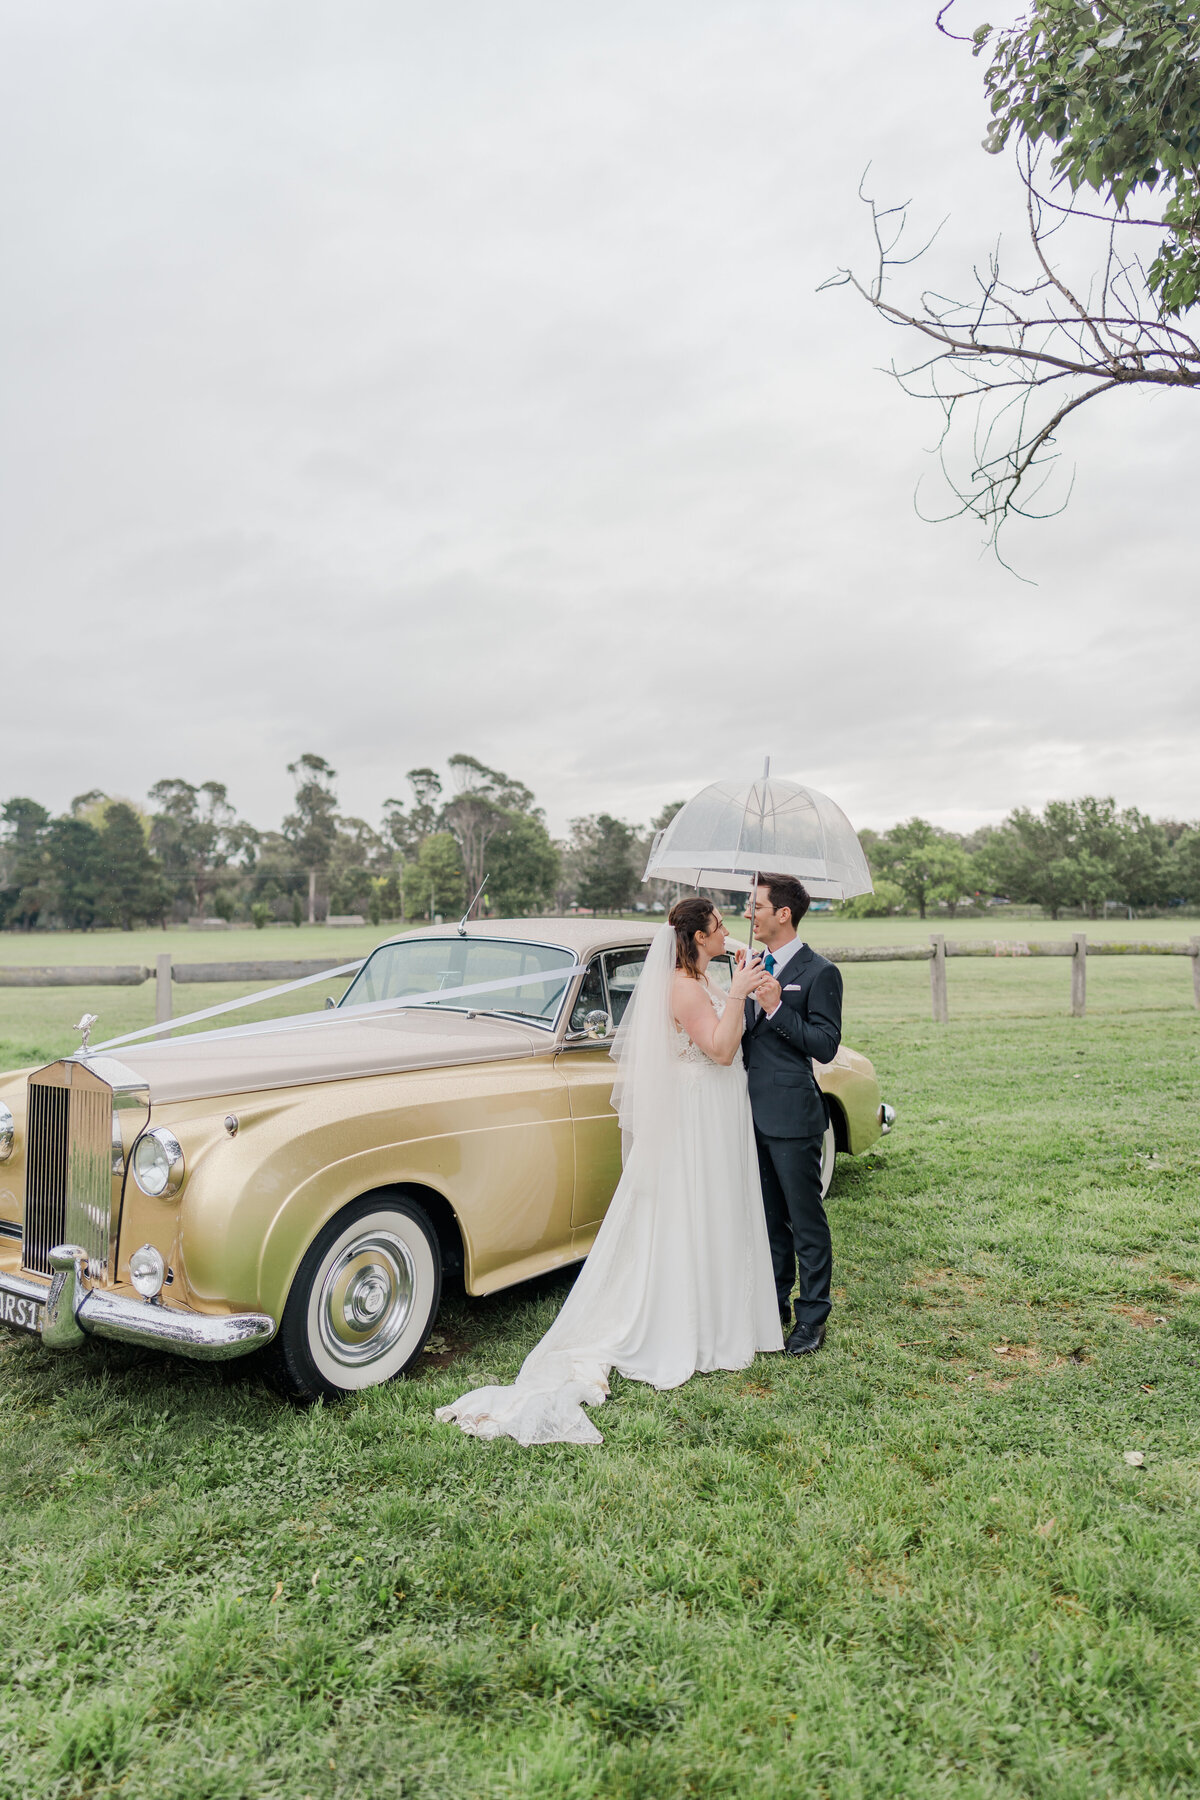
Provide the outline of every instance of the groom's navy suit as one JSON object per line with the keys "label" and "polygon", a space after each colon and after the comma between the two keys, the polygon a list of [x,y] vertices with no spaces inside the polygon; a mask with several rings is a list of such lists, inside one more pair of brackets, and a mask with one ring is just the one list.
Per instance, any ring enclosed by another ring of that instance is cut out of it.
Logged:
{"label": "groom's navy suit", "polygon": [[742,1045],[756,1138],[763,1196],[780,1310],[786,1310],[797,1268],[799,1272],[796,1325],[820,1326],[831,1310],[832,1245],[821,1193],[821,1144],[830,1116],[811,1064],[832,1062],[841,1040],[842,980],[839,969],[803,943],[784,959],[776,973],[782,987],[780,1006],[770,1017],[748,999]]}

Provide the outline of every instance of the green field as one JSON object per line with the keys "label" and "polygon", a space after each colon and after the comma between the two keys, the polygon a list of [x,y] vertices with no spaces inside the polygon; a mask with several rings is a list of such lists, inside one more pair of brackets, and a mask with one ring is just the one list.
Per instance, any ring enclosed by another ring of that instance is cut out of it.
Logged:
{"label": "green field", "polygon": [[[975,1800],[1127,1800],[1195,1794],[1200,1783],[1200,1211],[1200,1024],[1184,959],[1092,962],[1087,1019],[1068,1019],[1065,961],[951,963],[949,1027],[930,1024],[925,965],[847,966],[847,1039],[873,1056],[900,1123],[874,1153],[839,1165],[833,1196],[837,1303],[826,1350],[803,1364],[775,1357],[662,1394],[619,1380],[598,1419],[607,1442],[597,1449],[480,1444],[434,1422],[432,1409],[488,1378],[508,1379],[562,1301],[565,1277],[480,1301],[451,1297],[419,1375],[342,1405],[301,1412],[277,1403],[244,1367],[222,1374],[109,1346],[56,1360],[31,1341],[0,1336],[4,1630],[0,1635],[0,1794],[233,1800],[320,1797],[684,1800],[960,1796]],[[257,936],[254,953],[315,954],[298,931]],[[34,1010],[26,1034],[48,1054],[58,1026]],[[6,991],[0,1001],[57,1003],[61,995]]]}
{"label": "green field", "polygon": [[[179,928],[168,931],[0,934],[0,965],[132,964],[153,968],[157,954],[167,949],[180,962],[359,957],[400,926],[327,929],[291,926],[206,933]],[[80,1041],[72,1026],[85,1010],[98,1016],[94,1042],[154,1023],[154,982],[137,987],[0,988],[0,1070],[21,1067],[74,1051]],[[923,943],[934,929],[958,939],[1067,938],[1078,928],[1102,940],[1186,940],[1198,930],[1198,920],[1056,922],[993,918],[922,922],[906,918],[842,922],[834,915],[812,915],[805,929],[814,946]],[[1070,979],[1066,959],[952,959],[948,971],[951,1016],[1053,1017],[1067,1011]],[[1181,956],[1128,959],[1091,958],[1088,969],[1088,1009],[1098,1014],[1186,1005],[1191,992],[1191,963]],[[848,1035],[856,1018],[920,1022],[930,1014],[928,965],[845,965]],[[173,985],[175,1017],[254,993],[265,983]],[[345,982],[331,980],[215,1024],[286,1015],[320,1006],[326,993],[340,994]],[[731,928],[744,932],[734,907],[726,910]],[[660,921],[642,914],[649,929]]]}

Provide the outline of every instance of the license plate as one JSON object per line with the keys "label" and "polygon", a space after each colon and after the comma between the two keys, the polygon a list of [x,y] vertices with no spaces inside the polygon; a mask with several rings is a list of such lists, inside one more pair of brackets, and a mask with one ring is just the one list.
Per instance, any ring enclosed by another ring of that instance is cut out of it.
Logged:
{"label": "license plate", "polygon": [[0,1292],[0,1323],[11,1328],[33,1333],[40,1333],[42,1329],[43,1304],[35,1299]]}

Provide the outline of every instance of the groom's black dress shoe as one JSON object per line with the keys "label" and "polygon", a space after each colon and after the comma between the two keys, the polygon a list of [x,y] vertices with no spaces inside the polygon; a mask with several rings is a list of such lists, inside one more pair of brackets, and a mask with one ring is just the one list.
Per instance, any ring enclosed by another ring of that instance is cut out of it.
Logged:
{"label": "groom's black dress shoe", "polygon": [[794,1356],[803,1356],[815,1353],[825,1341],[826,1331],[825,1324],[816,1325],[798,1324],[787,1339],[784,1347],[787,1354]]}

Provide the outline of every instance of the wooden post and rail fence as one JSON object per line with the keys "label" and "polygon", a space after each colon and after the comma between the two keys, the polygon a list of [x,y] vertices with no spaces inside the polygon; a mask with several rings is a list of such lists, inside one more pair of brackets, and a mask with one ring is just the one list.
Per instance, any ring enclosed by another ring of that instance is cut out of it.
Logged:
{"label": "wooden post and rail fence", "polygon": [[[1070,960],[1070,1013],[1081,1018],[1086,1010],[1087,957],[1094,956],[1177,956],[1191,959],[1194,1004],[1200,1009],[1200,935],[1186,940],[1089,942],[1085,933],[1075,932],[1070,938],[1022,941],[992,940],[949,940],[941,933],[931,934],[929,944],[823,948],[820,953],[835,963],[871,963],[927,961],[930,967],[932,1018],[939,1023],[949,1022],[947,960],[954,958],[1064,958]],[[159,953],[154,970],[142,965],[0,966],[0,987],[137,986],[155,980],[155,1023],[169,1025],[173,1015],[173,984],[262,982],[275,985],[346,965],[342,958],[231,962],[174,962],[171,952]]]}

